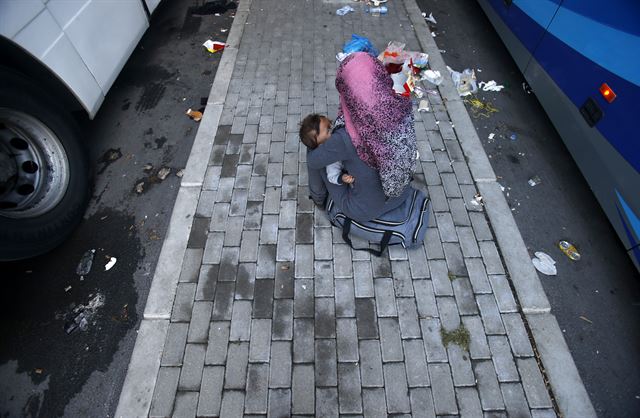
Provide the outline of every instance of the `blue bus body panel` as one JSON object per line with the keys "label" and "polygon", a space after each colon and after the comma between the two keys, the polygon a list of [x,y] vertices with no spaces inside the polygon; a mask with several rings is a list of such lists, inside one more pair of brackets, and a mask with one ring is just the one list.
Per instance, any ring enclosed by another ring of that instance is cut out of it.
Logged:
{"label": "blue bus body panel", "polygon": [[[534,78],[545,91],[535,91],[543,104],[551,117],[606,212],[636,262],[640,266],[640,173],[640,137],[637,133],[636,120],[640,118],[640,0],[610,0],[605,3],[594,0],[514,0],[510,7],[506,7],[503,0],[480,0],[481,4],[489,5],[517,40],[531,55],[531,61],[525,66],[518,64],[527,79]],[[597,101],[604,114],[603,118],[591,129],[577,112],[589,97]],[[598,90],[603,83],[607,83],[618,97],[611,103],[606,102]],[[556,90],[566,98],[565,112],[552,102],[555,93],[549,90]],[[512,41],[508,47],[513,50],[514,46]],[[541,84],[546,77],[549,81]]]}

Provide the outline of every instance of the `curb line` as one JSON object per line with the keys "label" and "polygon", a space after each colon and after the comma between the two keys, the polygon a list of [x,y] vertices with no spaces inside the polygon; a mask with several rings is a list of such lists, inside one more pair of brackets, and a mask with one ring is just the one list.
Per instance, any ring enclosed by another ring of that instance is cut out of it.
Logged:
{"label": "curb line", "polygon": [[240,0],[221,59],[216,72],[204,114],[198,128],[172,212],[169,224],[159,257],[131,358],[116,410],[115,417],[148,416],[160,366],[161,359],[182,264],[208,163],[234,67],[240,43],[252,0]]}
{"label": "curb line", "polygon": [[497,181],[493,170],[463,102],[453,84],[437,44],[431,35],[418,7],[415,0],[404,0],[404,5],[423,51],[429,54],[430,67],[441,72],[445,79],[439,87],[444,103],[455,126],[455,130],[477,187],[485,200],[485,208],[499,247],[524,315],[528,323],[560,412],[564,417],[593,417],[597,416],[571,354],[555,317],[550,312],[551,308],[538,275],[530,260],[524,241]]}

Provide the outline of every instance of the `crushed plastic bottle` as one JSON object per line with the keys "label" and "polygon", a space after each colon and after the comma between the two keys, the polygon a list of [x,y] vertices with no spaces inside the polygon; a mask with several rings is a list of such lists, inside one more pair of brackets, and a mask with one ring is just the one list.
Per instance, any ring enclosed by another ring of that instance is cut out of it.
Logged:
{"label": "crushed plastic bottle", "polygon": [[535,187],[535,186],[540,184],[542,181],[540,177],[536,175],[536,176],[531,177],[528,181],[528,183],[531,187]]}
{"label": "crushed plastic bottle", "polygon": [[352,12],[356,11],[350,6],[348,5],[336,10],[336,15],[341,16],[343,16],[351,12]]}
{"label": "crushed plastic bottle", "polygon": [[380,6],[378,7],[369,7],[365,8],[365,12],[371,14],[371,16],[375,16],[386,15],[388,11],[387,7],[385,6]]}
{"label": "crushed plastic bottle", "polygon": [[558,242],[558,246],[563,253],[572,260],[574,261],[578,261],[582,258],[580,254],[574,245],[567,241],[563,241]]}
{"label": "crushed plastic bottle", "polygon": [[95,249],[91,249],[86,251],[83,255],[76,269],[76,274],[82,277],[88,274],[91,270],[94,257],[95,253]]}

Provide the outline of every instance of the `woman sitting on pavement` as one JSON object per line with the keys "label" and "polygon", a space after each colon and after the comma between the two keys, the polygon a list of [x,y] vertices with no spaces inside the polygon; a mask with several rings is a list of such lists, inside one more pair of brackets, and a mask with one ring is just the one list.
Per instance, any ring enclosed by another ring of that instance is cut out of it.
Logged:
{"label": "woman sitting on pavement", "polygon": [[[310,196],[317,205],[324,205],[328,194],[347,217],[365,223],[401,205],[411,194],[410,180],[416,163],[417,152],[411,100],[396,94],[392,88],[393,82],[383,66],[375,57],[363,52],[358,52],[350,55],[342,61],[336,76],[336,87],[340,96],[340,107],[337,119],[330,138],[316,148],[307,151]],[[351,187],[338,186],[328,181],[325,167],[341,160],[345,170],[356,179]]]}

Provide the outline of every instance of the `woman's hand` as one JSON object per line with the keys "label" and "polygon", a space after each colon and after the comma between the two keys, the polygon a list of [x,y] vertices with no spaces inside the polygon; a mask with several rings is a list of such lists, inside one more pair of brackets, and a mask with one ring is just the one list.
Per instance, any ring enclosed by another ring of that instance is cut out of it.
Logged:
{"label": "woman's hand", "polygon": [[355,180],[356,179],[352,176],[348,174],[343,174],[341,177],[342,182],[346,184],[352,184]]}

